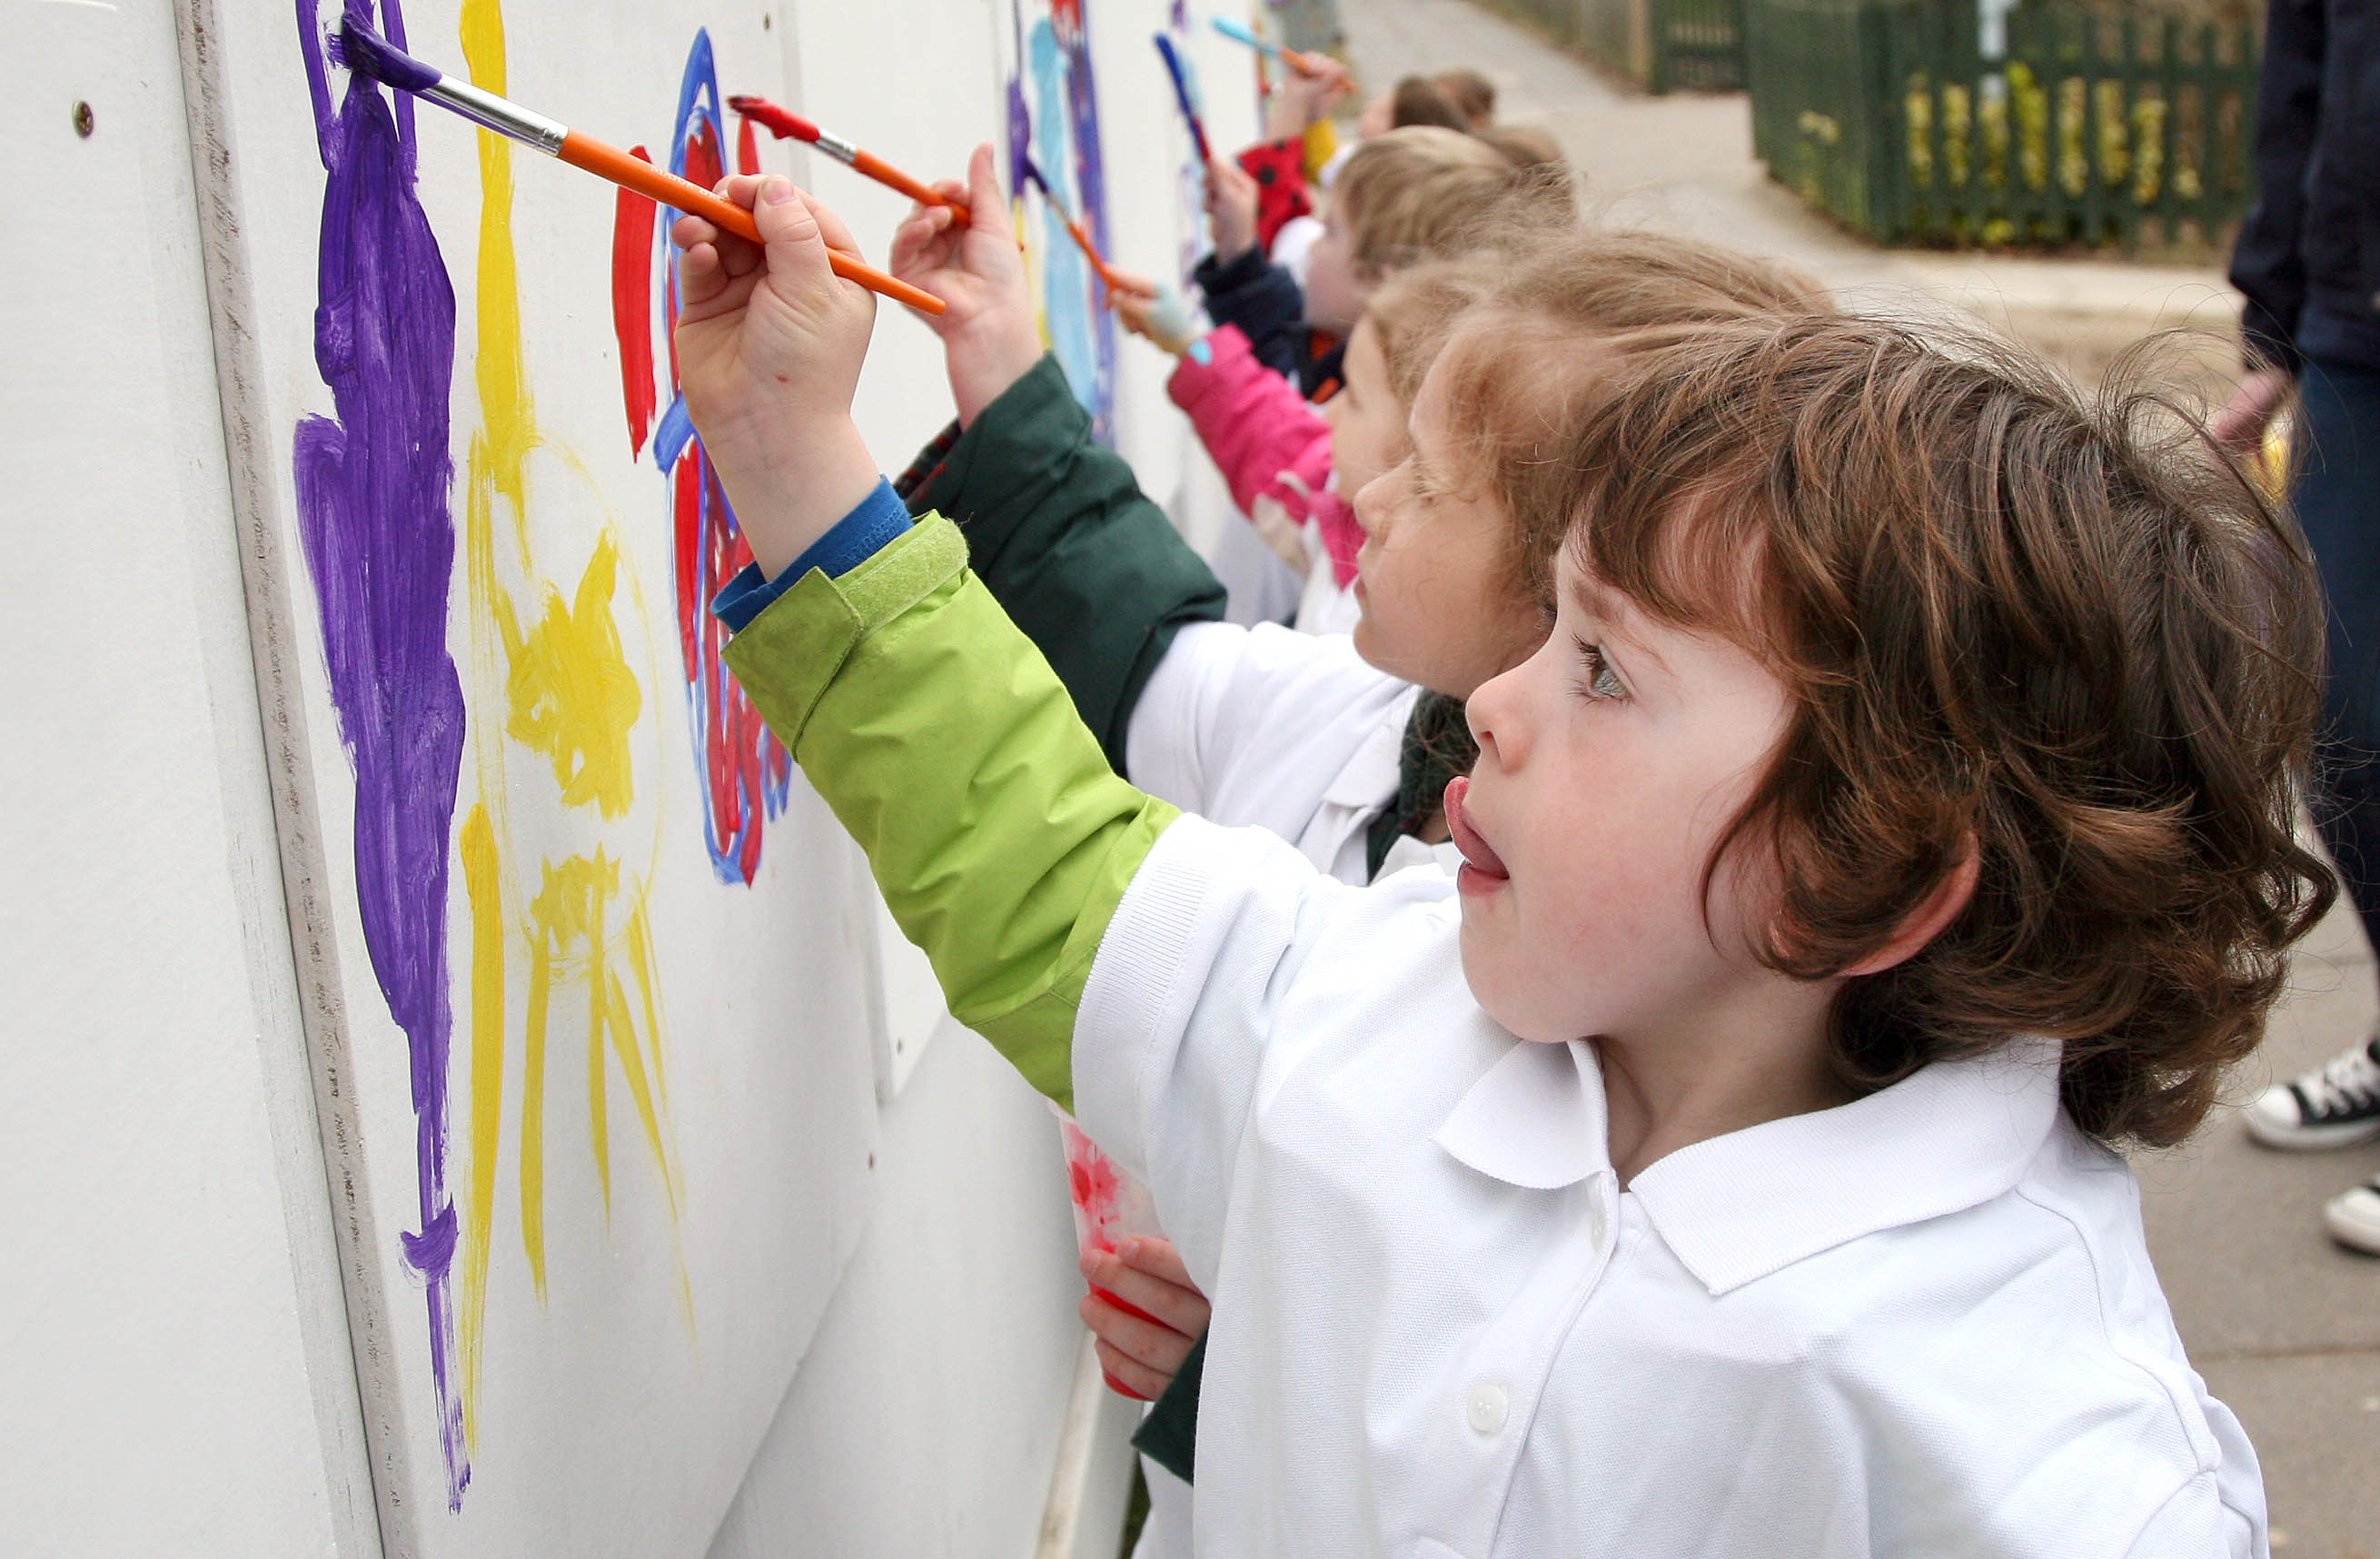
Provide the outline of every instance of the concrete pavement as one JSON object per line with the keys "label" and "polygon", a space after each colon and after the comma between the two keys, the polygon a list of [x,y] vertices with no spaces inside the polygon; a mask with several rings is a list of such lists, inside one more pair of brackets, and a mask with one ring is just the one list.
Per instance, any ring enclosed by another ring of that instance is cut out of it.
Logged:
{"label": "concrete pavement", "polygon": [[[1803,263],[1852,306],[1898,311],[1965,309],[2095,380],[2125,346],[2168,326],[2229,331],[2239,305],[2217,270],[1873,249],[1813,215],[1752,160],[1748,107],[1741,94],[1646,97],[1623,90],[1521,27],[1458,0],[1339,0],[1354,65],[1375,91],[1402,74],[1463,65],[1484,70],[1499,86],[1501,118],[1547,128],[1585,176],[1588,201],[1603,222],[1690,233]],[[2228,1108],[2181,1150],[2136,1159],[2150,1239],[2180,1333],[2211,1387],[2241,1416],[2264,1462],[2276,1553],[2289,1559],[2380,1559],[2380,1262],[2334,1247],[2318,1223],[2323,1200],[2380,1168],[2380,1146],[2331,1154],[2279,1154],[2253,1147]],[[2235,1100],[2320,1062],[2370,1030],[2380,1009],[2372,955],[2351,914],[2340,908],[2298,954],[2291,991],[2263,1049],[2234,1081]],[[2161,359],[2164,371],[2204,394],[2220,394],[2235,354],[2228,341],[2213,335]]]}

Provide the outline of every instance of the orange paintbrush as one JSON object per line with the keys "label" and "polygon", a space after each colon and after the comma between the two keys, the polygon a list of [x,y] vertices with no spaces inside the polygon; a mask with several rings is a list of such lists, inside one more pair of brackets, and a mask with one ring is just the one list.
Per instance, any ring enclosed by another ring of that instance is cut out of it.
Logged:
{"label": "orange paintbrush", "polygon": [[817,146],[820,152],[922,204],[949,206],[959,225],[966,224],[971,213],[965,201],[944,195],[870,152],[826,130],[813,122],[755,95],[735,94],[728,99],[729,107],[770,129],[778,139],[795,139]]}
{"label": "orange paintbrush", "polygon": [[1111,291],[1134,292],[1109,265],[1080,224],[1065,207],[1028,152],[1020,152],[1021,160],[1018,171],[1023,179],[1039,189],[1051,210],[1055,212],[1102,282]]}
{"label": "orange paintbrush", "polygon": [[[335,35],[337,59],[352,70],[435,103],[480,126],[673,207],[705,219],[754,243],[761,240],[750,212],[618,149],[418,61],[348,14]],[[883,296],[933,315],[944,311],[942,300],[840,252],[829,250],[833,272]]]}

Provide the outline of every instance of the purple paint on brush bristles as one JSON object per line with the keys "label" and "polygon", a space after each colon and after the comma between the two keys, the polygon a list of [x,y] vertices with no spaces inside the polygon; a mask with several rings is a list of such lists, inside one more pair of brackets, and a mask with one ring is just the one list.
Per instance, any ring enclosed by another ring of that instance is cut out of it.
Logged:
{"label": "purple paint on brush bristles", "polygon": [[1017,164],[1022,183],[1031,185],[1040,190],[1045,199],[1055,201],[1057,198],[1038,166],[1034,161],[1028,152],[1020,152],[1017,155]]}
{"label": "purple paint on brush bristles", "polygon": [[[455,536],[450,510],[449,403],[455,341],[455,296],[435,238],[415,191],[412,140],[376,86],[358,71],[332,114],[310,0],[298,0],[298,19],[327,173],[320,230],[315,356],[337,416],[303,418],[295,431],[293,458],[299,536],[318,601],[332,700],[356,778],[354,861],[365,944],[381,992],[408,1043],[420,1231],[401,1234],[402,1249],[426,1286],[431,1354],[450,1507],[458,1509],[470,1472],[455,1384],[450,1269],[457,1225],[445,1167],[450,1014],[445,920],[449,842],[466,715],[458,676],[445,642]],[[388,30],[402,35],[398,0],[384,0]]]}
{"label": "purple paint on brush bristles", "polygon": [[420,91],[436,85],[443,74],[403,52],[350,12],[344,16],[339,30],[329,38],[331,59],[356,72],[408,91]]}
{"label": "purple paint on brush bristles", "polygon": [[[1015,72],[1008,82],[1006,95],[1006,127],[1012,181],[1011,199],[1022,200],[1031,164],[1032,123],[1025,90],[1026,60],[1020,11],[1011,6],[1013,43],[1017,63]],[[1038,177],[1038,169],[1031,169],[1032,177]]]}

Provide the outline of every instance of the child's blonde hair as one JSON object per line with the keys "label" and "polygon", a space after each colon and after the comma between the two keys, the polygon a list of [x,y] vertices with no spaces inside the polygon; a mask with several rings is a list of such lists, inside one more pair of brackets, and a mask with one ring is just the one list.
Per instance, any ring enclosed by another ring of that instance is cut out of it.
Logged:
{"label": "child's blonde hair", "polygon": [[[1468,434],[1488,435],[1478,447],[1526,469],[1544,465],[1545,441],[1521,436],[1561,426],[1576,397],[1589,393],[1633,333],[1832,311],[1831,300],[1820,284],[1791,266],[1686,238],[1643,232],[1580,233],[1411,270],[1391,279],[1367,300],[1365,314],[1382,349],[1391,390],[1409,410],[1449,335],[1468,319],[1516,323],[1520,332],[1568,353],[1559,371],[1498,371],[1483,359],[1460,366],[1459,418]],[[1534,499],[1506,505],[1514,531],[1512,566],[1523,589],[1549,601],[1553,558],[1568,530],[1557,509]],[[1494,429],[1521,429],[1521,435],[1496,437]]]}
{"label": "child's blonde hair", "polygon": [[1372,279],[1431,260],[1452,258],[1490,242],[1511,242],[1572,226],[1578,215],[1567,166],[1540,164],[1518,166],[1500,150],[1463,131],[1416,125],[1373,138],[1357,147],[1332,189],[1332,215],[1345,235],[1354,266]]}
{"label": "child's blonde hair", "polygon": [[[1473,311],[1525,298],[1560,339],[1608,363],[1628,349],[1632,333],[1827,311],[1831,303],[1818,284],[1782,263],[1757,260],[1688,238],[1637,233],[1569,235],[1520,252],[1493,250],[1409,270],[1391,279],[1367,300],[1363,320],[1376,334],[1392,396],[1409,411],[1451,335]],[[1446,779],[1469,771],[1478,754],[1459,699],[1429,691],[1416,703],[1410,737],[1427,755],[1400,791],[1400,826],[1416,824],[1433,809]],[[1552,555],[1564,532],[1531,507],[1508,505],[1504,569],[1508,601],[1514,611],[1543,610],[1551,601]],[[1608,347],[1592,345],[1602,335],[1612,337]]]}
{"label": "child's blonde hair", "polygon": [[[2044,364],[1998,341],[1873,322],[1804,316],[1669,330],[1633,342],[1558,427],[1507,397],[1475,409],[1504,501],[1558,515],[1584,572],[1658,619],[1730,637],[1758,654],[1791,692],[1794,713],[1754,793],[1703,870],[1706,893],[1727,849],[1755,850],[1777,883],[1777,909],[1758,950],[1768,966],[1801,978],[1831,978],[1879,949],[1971,858],[1979,871],[1972,897],[1948,927],[1905,963],[1846,983],[1831,1017],[1830,1056],[1840,1078],[1861,1091],[1884,1087],[1927,1065],[2038,1034],[2063,1041],[2061,1099],[2077,1127],[2100,1141],[2168,1146],[2188,1136],[2212,1104],[2224,1068],[2253,1048],[2286,974],[2285,948],[2317,920],[2336,892],[2328,871],[2293,837],[2317,710],[2321,601],[2301,536],[2190,424],[2152,396],[2084,397]],[[1445,367],[1472,384],[1526,375],[1546,334],[1518,317],[1451,342]]]}

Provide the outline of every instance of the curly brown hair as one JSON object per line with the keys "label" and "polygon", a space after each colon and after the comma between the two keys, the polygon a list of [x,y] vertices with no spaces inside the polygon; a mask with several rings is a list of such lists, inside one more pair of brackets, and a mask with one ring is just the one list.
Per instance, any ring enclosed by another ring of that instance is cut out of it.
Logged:
{"label": "curly brown hair", "polygon": [[[2320,599],[2302,539],[2180,411],[2153,395],[2108,393],[2090,401],[2045,365],[1996,340],[1876,322],[1815,317],[1691,328],[1633,342],[1548,447],[1542,426],[1518,431],[1548,457],[1485,469],[1513,512],[1558,514],[1583,570],[1661,619],[1729,636],[1762,656],[1793,693],[1796,711],[1755,791],[1713,855],[1745,845],[1772,854],[1782,893],[1762,959],[1800,978],[1828,978],[1876,950],[1972,853],[1979,877],[1967,907],[1915,956],[1845,985],[1830,1021],[1830,1058],[1841,1080],[1861,1092],[2028,1034],[2062,1041],[2062,1102],[2079,1128],[2104,1143],[2168,1146],[2189,1136],[2215,1100],[2224,1069],[2254,1048],[2285,977],[2285,951],[2331,904],[2333,877],[2294,834],[2318,705]],[[1526,338],[1467,330],[1446,348],[1449,363],[1494,352],[1506,374],[1528,360]]]}

